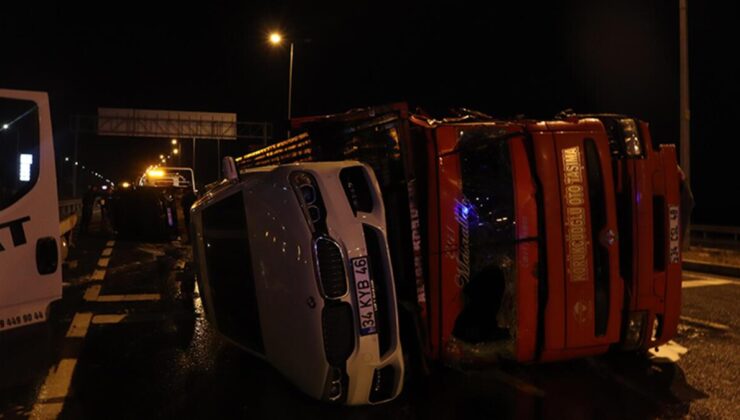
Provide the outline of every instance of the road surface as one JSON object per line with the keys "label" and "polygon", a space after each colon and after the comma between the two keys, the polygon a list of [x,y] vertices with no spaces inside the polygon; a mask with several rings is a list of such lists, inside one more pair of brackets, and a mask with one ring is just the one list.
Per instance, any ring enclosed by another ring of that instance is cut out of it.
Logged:
{"label": "road surface", "polygon": [[197,290],[190,294],[180,286],[188,276],[189,246],[176,242],[154,244],[120,241],[102,232],[81,238],[70,267],[65,268],[64,298],[55,311],[55,321],[27,337],[19,337],[23,350],[3,354],[0,396],[0,418],[234,418],[368,419],[571,418],[734,418],[740,411],[737,388],[740,364],[737,333],[740,320],[740,279],[684,272],[683,315],[677,338],[648,358],[623,353],[547,365],[524,366],[505,364],[484,370],[462,371],[436,367],[429,378],[410,380],[398,400],[375,407],[339,407],[320,403],[304,395],[267,364],[252,357],[220,338],[205,320]]}

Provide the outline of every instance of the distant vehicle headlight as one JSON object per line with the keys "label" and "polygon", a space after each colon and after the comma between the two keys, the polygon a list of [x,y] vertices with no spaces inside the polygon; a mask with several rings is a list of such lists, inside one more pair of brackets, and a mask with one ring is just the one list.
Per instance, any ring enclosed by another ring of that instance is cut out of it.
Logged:
{"label": "distant vehicle headlight", "polygon": [[621,125],[624,140],[625,152],[627,156],[634,157],[638,157],[642,156],[642,147],[638,127],[634,119],[627,118],[619,119],[620,127]]}

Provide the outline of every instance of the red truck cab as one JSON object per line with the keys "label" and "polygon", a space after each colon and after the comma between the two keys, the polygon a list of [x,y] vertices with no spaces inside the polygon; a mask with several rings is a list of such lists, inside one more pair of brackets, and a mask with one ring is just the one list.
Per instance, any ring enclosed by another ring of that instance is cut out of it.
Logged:
{"label": "red truck cab", "polygon": [[499,120],[474,111],[462,110],[453,118],[437,120],[423,114],[410,112],[404,103],[348,111],[340,114],[293,119],[293,128],[305,134],[264,149],[259,159],[283,161],[358,159],[372,165],[381,183],[389,215],[389,230],[398,295],[402,308],[413,307],[419,345],[430,359],[459,363],[481,363],[502,358],[526,362],[554,361],[604,353],[610,349],[643,350],[663,344],[676,334],[680,308],[681,281],[680,220],[684,214],[679,193],[680,178],[674,145],[662,145],[655,149],[646,123],[621,115],[563,115],[548,121],[523,119]]}
{"label": "red truck cab", "polygon": [[664,145],[654,151],[647,124],[616,115],[573,116],[553,121],[473,119],[467,118],[439,121],[412,115],[410,121],[415,141],[426,144],[425,202],[428,229],[428,275],[422,315],[426,320],[429,356],[453,362],[480,363],[503,357],[523,362],[560,360],[603,353],[613,346],[629,349],[646,349],[667,342],[676,332],[680,307],[679,176],[674,147]]}

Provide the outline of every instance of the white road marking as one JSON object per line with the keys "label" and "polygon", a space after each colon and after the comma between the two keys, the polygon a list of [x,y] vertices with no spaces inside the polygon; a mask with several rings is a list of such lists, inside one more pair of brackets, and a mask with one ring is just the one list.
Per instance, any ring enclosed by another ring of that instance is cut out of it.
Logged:
{"label": "white road marking", "polygon": [[96,298],[98,302],[123,302],[146,301],[158,301],[161,299],[161,295],[157,293],[150,294],[141,294],[107,295],[100,295]]}
{"label": "white road marking", "polygon": [[92,324],[114,324],[122,322],[127,316],[126,314],[104,314],[100,315],[95,315],[92,319]]}
{"label": "white road marking", "polygon": [[56,365],[50,369],[45,381],[41,388],[36,402],[34,405],[31,418],[36,419],[53,419],[58,417],[63,409],[65,400],[68,393],[72,378],[77,362],[77,358],[64,358]]}
{"label": "white road marking", "polygon": [[100,281],[104,280],[105,274],[106,274],[106,270],[104,270],[96,269],[92,275],[90,279],[94,281]]}
{"label": "white road marking", "polygon": [[731,284],[737,284],[737,282],[732,281],[728,280],[716,279],[703,279],[705,280],[700,280],[686,281],[682,283],[682,288],[689,288],[711,286],[715,286]]}
{"label": "white road marking", "polygon": [[89,302],[127,302],[150,301],[157,301],[161,300],[161,295],[158,293],[142,294],[108,294],[102,295],[100,294],[102,286],[100,285],[93,285],[87,289],[84,295],[84,299]]}
{"label": "white road marking", "polygon": [[87,301],[97,301],[100,293],[101,287],[101,285],[94,285],[89,287],[86,291],[83,298]]}
{"label": "white road marking", "polygon": [[732,281],[740,283],[740,278],[713,274],[684,270],[682,273],[683,277],[696,280],[707,279],[712,279],[725,280]]}
{"label": "white road marking", "polygon": [[66,337],[69,338],[83,338],[86,336],[92,317],[92,313],[88,312],[82,313],[76,313],[67,332]]}
{"label": "white road marking", "polygon": [[708,328],[720,330],[725,331],[730,331],[730,326],[722,324],[704,320],[690,317],[681,315],[680,320],[686,323],[694,324],[700,326]]}
{"label": "white road marking", "polygon": [[[34,419],[55,419],[60,415],[64,407],[78,359],[74,357],[68,357],[60,360],[58,364],[52,367],[39,391],[31,416]],[[85,339],[91,323],[103,323],[120,322],[126,315],[101,315],[93,317],[91,312],[75,313],[66,335],[66,339]],[[98,265],[103,269],[96,269],[89,279],[102,281],[105,277],[106,271],[105,269],[108,265],[115,241],[108,241],[101,255],[109,258],[99,258]],[[87,288],[83,296],[86,301],[98,301],[102,285],[97,284]]]}
{"label": "white road marking", "polygon": [[660,358],[667,359],[673,362],[675,362],[679,360],[681,356],[687,352],[688,348],[684,347],[672,340],[670,340],[665,344],[661,346],[656,349],[650,349],[649,352],[653,358]]}
{"label": "white road marking", "polygon": [[[75,357],[61,359],[57,365],[51,367],[43,384],[40,389],[37,399],[32,411],[31,418],[36,419],[46,419],[57,418],[63,409],[66,398],[68,394],[72,378],[78,359]],[[87,312],[85,313],[76,313],[66,334],[66,338],[84,338],[87,334],[92,317],[92,313]]]}

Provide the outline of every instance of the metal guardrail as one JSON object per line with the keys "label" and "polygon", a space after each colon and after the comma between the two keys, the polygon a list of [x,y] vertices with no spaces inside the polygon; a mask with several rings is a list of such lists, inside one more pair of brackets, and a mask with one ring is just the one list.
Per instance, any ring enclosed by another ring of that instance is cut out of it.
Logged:
{"label": "metal guardrail", "polygon": [[82,199],[69,199],[67,200],[63,200],[59,202],[59,214],[60,220],[62,220],[73,214],[80,215],[82,208]]}
{"label": "metal guardrail", "polygon": [[709,242],[737,245],[740,241],[740,227],[728,226],[700,225],[690,225],[690,237],[692,241]]}

